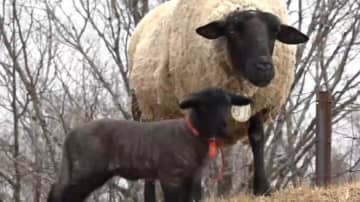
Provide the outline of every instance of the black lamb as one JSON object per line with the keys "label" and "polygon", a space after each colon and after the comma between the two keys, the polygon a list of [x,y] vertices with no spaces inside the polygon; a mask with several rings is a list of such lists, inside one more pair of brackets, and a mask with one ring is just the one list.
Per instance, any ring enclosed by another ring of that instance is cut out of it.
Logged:
{"label": "black lamb", "polygon": [[248,98],[216,88],[209,88],[195,93],[180,103],[180,108],[190,110],[186,118],[144,123],[123,120],[105,119],[93,121],[76,128],[70,132],[64,143],[63,157],[60,174],[57,181],[52,187],[48,198],[48,202],[80,202],[85,200],[90,193],[101,186],[108,180],[114,176],[119,176],[130,180],[145,179],[158,179],[164,192],[165,202],[174,202],[191,201],[191,190],[194,179],[198,179],[208,154],[210,144],[221,140],[229,135],[228,122],[231,105],[247,105],[252,101]]}

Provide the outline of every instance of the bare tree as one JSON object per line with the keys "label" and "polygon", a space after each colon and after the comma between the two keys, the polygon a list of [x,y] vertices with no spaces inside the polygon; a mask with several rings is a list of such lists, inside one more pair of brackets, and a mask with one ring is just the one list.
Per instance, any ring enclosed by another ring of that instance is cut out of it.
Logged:
{"label": "bare tree", "polygon": [[[36,1],[25,1],[4,0],[0,6],[0,64],[0,162],[0,200],[21,201],[44,201],[50,185],[55,179],[64,139],[71,128],[79,124],[96,118],[109,117],[133,119],[130,107],[131,93],[128,78],[128,59],[126,53],[129,39],[135,26],[149,10],[165,0],[124,0]],[[333,158],[337,161],[334,176],[343,179],[357,179],[355,172],[359,170],[360,158],[357,150],[359,143],[359,115],[360,71],[355,64],[359,62],[360,44],[360,4],[355,0],[298,1],[286,0],[294,24],[311,36],[311,42],[298,47],[295,81],[288,102],[279,116],[267,128],[267,169],[274,185],[279,188],[311,182],[313,175],[313,169],[315,134],[315,120],[314,105],[316,101],[316,94],[319,89],[329,90],[334,97],[333,118],[334,134],[338,141],[344,141],[345,147],[335,150]],[[227,151],[231,166],[227,171],[230,183],[219,185],[219,189],[231,194],[247,190],[251,167],[250,150],[238,143]],[[90,201],[138,201],[142,199],[142,182],[134,183],[116,177],[91,196]],[[210,177],[203,182],[208,185],[217,174],[220,165],[213,164],[210,170]],[[216,195],[217,188],[207,187],[204,192],[208,195]]]}
{"label": "bare tree", "polygon": [[[314,171],[312,167],[314,158],[315,128],[315,113],[314,106],[318,90],[329,90],[334,98],[333,115],[333,127],[336,135],[338,124],[345,117],[358,108],[353,105],[358,99],[360,92],[359,88],[360,70],[352,68],[359,54],[360,30],[359,4],[354,1],[322,1],[308,2],[302,1],[294,2],[288,1],[290,7],[296,4],[293,13],[298,19],[297,24],[311,36],[312,41],[305,46],[299,46],[298,50],[295,80],[290,97],[283,111],[267,129],[268,139],[268,146],[266,150],[268,157],[267,169],[276,187],[286,187],[290,183],[296,187],[298,180],[308,177],[310,181]],[[352,125],[351,121],[346,123]]]}
{"label": "bare tree", "polygon": [[[114,116],[130,119],[131,115],[128,110],[129,90],[126,51],[128,38],[134,26],[131,14],[121,1],[117,7],[112,4],[116,1],[96,2],[97,1],[66,2],[31,1],[26,2],[4,1],[1,6],[3,12],[0,16],[0,35],[1,45],[5,51],[0,53],[0,80],[1,86],[5,91],[1,94],[0,111],[9,115],[13,114],[13,120],[5,118],[0,122],[14,125],[14,131],[1,137],[1,150],[0,157],[4,159],[5,164],[0,166],[0,173],[1,183],[7,183],[7,190],[13,190],[14,200],[19,201],[25,198],[31,198],[35,201],[42,201],[56,172],[63,140],[66,134],[72,126],[99,117]],[[65,11],[70,7],[74,9],[70,11],[82,20],[72,19],[70,14]],[[133,191],[129,191],[127,196],[123,194],[111,198],[134,196]],[[94,200],[98,200],[104,191],[100,190]],[[114,193],[115,188],[111,188],[110,193]],[[9,139],[11,133],[13,137]]]}

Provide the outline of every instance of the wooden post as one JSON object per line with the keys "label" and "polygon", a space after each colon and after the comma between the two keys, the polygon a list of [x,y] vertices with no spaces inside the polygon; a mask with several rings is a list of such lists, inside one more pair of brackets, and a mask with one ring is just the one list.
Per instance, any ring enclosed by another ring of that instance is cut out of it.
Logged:
{"label": "wooden post", "polygon": [[319,91],[317,95],[316,118],[317,122],[316,135],[316,186],[326,186],[330,184],[331,176],[331,138],[332,126],[331,128],[332,120],[332,116],[331,112],[332,104],[332,97],[328,91]]}

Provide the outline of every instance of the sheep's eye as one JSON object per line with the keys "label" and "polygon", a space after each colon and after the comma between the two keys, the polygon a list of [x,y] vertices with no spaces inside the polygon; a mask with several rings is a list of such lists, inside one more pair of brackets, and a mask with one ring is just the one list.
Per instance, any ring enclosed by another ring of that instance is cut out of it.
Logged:
{"label": "sheep's eye", "polygon": [[244,29],[243,27],[244,27],[242,23],[236,23],[238,24],[234,24],[227,29],[228,36],[229,35],[233,37],[237,37],[240,33],[240,35],[242,34]]}
{"label": "sheep's eye", "polygon": [[274,25],[270,27],[272,33],[277,34],[280,32],[280,26],[278,25]]}
{"label": "sheep's eye", "polygon": [[236,35],[236,31],[233,29],[228,29],[227,32],[228,35],[233,36],[231,35]]}
{"label": "sheep's eye", "polygon": [[244,29],[244,24],[240,22],[238,22],[234,27],[234,29],[238,32],[242,32]]}

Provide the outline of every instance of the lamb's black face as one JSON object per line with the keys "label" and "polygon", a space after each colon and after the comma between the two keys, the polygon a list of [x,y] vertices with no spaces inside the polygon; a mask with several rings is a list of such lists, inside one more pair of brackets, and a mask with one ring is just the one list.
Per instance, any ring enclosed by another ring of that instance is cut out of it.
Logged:
{"label": "lamb's black face", "polygon": [[180,105],[181,108],[191,108],[191,118],[195,125],[196,125],[202,136],[206,136],[208,138],[226,138],[227,135],[229,135],[229,122],[230,110],[232,105],[248,105],[251,101],[250,99],[242,96],[233,94],[217,88],[210,88],[205,90],[192,94],[189,98],[183,101]]}
{"label": "lamb's black face", "polygon": [[230,102],[228,103],[220,103],[215,105],[215,104],[208,103],[210,104],[203,104],[202,106],[195,108],[193,112],[195,116],[196,116],[198,120],[201,120],[198,125],[199,129],[202,133],[203,134],[209,138],[215,137],[218,138],[226,138],[226,137],[229,133],[229,126],[228,126],[230,110],[231,103]]}
{"label": "lamb's black face", "polygon": [[212,22],[197,29],[196,32],[202,36],[209,39],[215,39],[222,36],[226,38],[228,51],[233,68],[237,72],[241,73],[245,77],[252,83],[257,86],[262,87],[268,85],[274,77],[275,73],[272,58],[274,44],[276,39],[284,43],[293,44],[303,43],[307,41],[308,37],[296,29],[292,27],[281,24],[279,18],[272,14],[260,11],[250,10],[252,11],[235,11],[229,14],[226,19]]}

